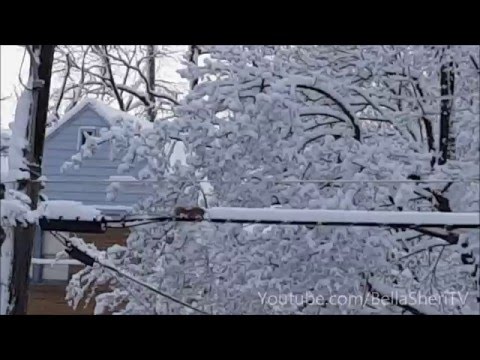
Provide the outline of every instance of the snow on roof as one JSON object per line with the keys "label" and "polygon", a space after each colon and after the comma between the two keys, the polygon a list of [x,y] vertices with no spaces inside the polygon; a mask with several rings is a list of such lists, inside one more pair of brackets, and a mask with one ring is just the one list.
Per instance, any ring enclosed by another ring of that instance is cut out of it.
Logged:
{"label": "snow on roof", "polygon": [[[151,128],[153,124],[145,119],[141,119],[125,112],[113,108],[98,100],[90,98],[86,98],[80,102],[70,110],[53,126],[46,129],[46,137],[48,137],[54,133],[65,124],[75,117],[78,113],[87,107],[89,107],[108,122],[112,124],[119,120],[129,121],[139,125],[143,128]],[[0,144],[4,147],[9,147],[12,134],[11,129],[1,129],[0,134]],[[2,179],[6,181],[6,177],[8,172],[8,164],[6,159],[7,155],[7,151],[2,151],[1,161]]]}
{"label": "snow on roof", "polygon": [[130,121],[141,126],[143,128],[152,128],[152,123],[144,119],[141,119],[125,112],[111,107],[100,101],[92,98],[86,98],[80,102],[64,114],[55,125],[46,129],[46,137],[49,137],[65,124],[75,117],[78,113],[87,107],[89,107],[99,115],[111,124],[115,123],[118,120]]}

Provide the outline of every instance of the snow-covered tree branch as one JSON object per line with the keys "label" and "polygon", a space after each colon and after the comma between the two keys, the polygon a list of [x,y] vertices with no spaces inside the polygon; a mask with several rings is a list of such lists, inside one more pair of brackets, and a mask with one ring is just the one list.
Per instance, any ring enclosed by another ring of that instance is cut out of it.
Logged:
{"label": "snow-covered tree branch", "polygon": [[65,110],[69,109],[79,102],[82,98],[87,96],[99,98],[108,103],[112,102],[121,110],[144,116],[152,120],[158,116],[164,116],[170,112],[173,105],[177,104],[177,96],[187,85],[176,79],[166,79],[163,75],[167,69],[177,66],[181,54],[186,51],[180,46],[140,45],[129,46],[63,45],[57,47],[54,70],[54,79],[59,85],[52,94],[51,105],[51,122],[55,122]]}
{"label": "snow-covered tree branch", "polygon": [[[122,168],[136,162],[145,164],[138,177],[156,182],[153,193],[136,205],[135,214],[160,213],[178,206],[209,206],[257,208],[367,210],[450,212],[479,212],[479,183],[466,180],[479,178],[479,97],[478,46],[201,46],[204,59],[192,61],[192,52],[187,54],[181,75],[194,86],[173,109],[174,117],[169,121],[155,121],[151,127],[141,129],[123,121],[85,146],[77,163],[95,151],[95,141],[111,140],[123,162]],[[448,314],[478,312],[479,270],[478,263],[479,233],[475,229],[455,236],[426,228],[387,228],[323,227],[194,223],[190,224],[169,223],[134,227],[125,248],[119,248],[110,256],[119,268],[209,313],[330,313],[403,312],[395,296],[384,306],[351,306],[329,303],[319,307],[307,304],[271,305],[262,303],[259,294],[315,292],[324,296],[365,294],[374,285],[374,290],[397,289],[401,293],[412,291],[432,296],[455,290],[467,295],[463,303],[441,304],[432,310]],[[87,287],[109,285],[111,289],[97,298],[98,308],[125,314],[182,313],[186,310],[125,279],[120,280],[101,269],[91,267],[82,271],[70,289],[70,296],[77,302]],[[415,183],[334,183],[343,180],[419,180]],[[184,146],[186,162],[171,163],[170,158],[173,146]],[[445,70],[454,74],[454,84],[445,92]],[[284,180],[332,179],[332,183],[284,182]],[[448,138],[455,140],[445,145],[445,128],[439,127],[442,122],[449,121]],[[441,179],[466,181],[432,185],[428,181]],[[108,74],[99,74],[93,82],[101,81]],[[128,85],[119,84],[117,88],[126,91]]]}

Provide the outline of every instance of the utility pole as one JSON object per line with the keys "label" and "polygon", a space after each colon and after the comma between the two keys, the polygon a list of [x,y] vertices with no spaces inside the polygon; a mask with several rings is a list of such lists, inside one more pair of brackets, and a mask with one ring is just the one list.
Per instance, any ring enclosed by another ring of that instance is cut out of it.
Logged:
{"label": "utility pole", "polygon": [[[36,209],[39,195],[40,183],[31,181],[38,179],[41,175],[41,169],[49,96],[51,75],[55,45],[31,45],[30,74],[32,89],[32,102],[29,115],[30,117],[27,132],[28,145],[25,156],[26,161],[30,175],[30,179],[19,181],[18,190],[23,191],[31,200],[31,210]],[[23,315],[27,313],[28,297],[29,273],[36,226],[31,224],[27,227],[16,227],[14,231],[13,258],[9,288],[10,297],[8,313],[12,315]]]}

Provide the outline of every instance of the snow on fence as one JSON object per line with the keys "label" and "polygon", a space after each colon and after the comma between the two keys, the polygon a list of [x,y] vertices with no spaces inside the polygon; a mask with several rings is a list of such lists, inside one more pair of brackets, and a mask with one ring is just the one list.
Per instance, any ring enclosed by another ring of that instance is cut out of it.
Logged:
{"label": "snow on fence", "polygon": [[38,258],[32,258],[32,259],[31,263],[35,265],[85,265],[80,262],[74,259],[58,259]]}

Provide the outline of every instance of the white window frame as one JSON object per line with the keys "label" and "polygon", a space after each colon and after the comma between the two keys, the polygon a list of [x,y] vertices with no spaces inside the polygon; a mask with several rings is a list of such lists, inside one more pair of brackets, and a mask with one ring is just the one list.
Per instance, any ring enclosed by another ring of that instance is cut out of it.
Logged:
{"label": "white window frame", "polygon": [[81,144],[83,131],[91,131],[93,132],[92,136],[96,136],[97,134],[97,127],[89,126],[82,126],[84,127],[80,127],[78,131],[77,142],[77,150],[81,150],[80,149],[83,144],[82,143]]}

